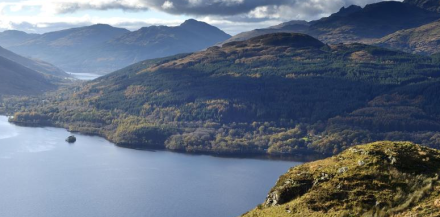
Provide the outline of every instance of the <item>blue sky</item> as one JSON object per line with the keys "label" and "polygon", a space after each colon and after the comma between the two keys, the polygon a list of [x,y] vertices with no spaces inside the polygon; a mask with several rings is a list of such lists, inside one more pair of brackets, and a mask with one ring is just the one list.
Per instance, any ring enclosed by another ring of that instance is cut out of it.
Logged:
{"label": "blue sky", "polygon": [[10,29],[20,30],[35,33],[41,33],[75,27],[103,23],[134,30],[145,26],[158,25],[176,26],[190,18],[200,20],[216,26],[228,33],[233,35],[241,32],[258,28],[262,28],[292,20],[314,20],[338,11],[341,7],[353,4],[364,6],[381,0],[1,0],[0,5],[0,31]]}

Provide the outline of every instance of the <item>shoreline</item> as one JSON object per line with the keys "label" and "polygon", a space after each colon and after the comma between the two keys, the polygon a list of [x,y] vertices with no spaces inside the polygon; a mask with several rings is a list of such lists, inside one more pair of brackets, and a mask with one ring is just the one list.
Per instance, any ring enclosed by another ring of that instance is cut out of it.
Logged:
{"label": "shoreline", "polygon": [[189,152],[181,150],[176,150],[168,149],[164,147],[155,147],[145,148],[137,147],[134,145],[125,145],[116,143],[110,139],[105,135],[99,133],[95,133],[76,131],[70,131],[65,127],[50,123],[46,125],[42,124],[10,121],[8,117],[8,123],[18,126],[23,127],[49,127],[65,129],[67,131],[71,133],[88,136],[94,136],[102,138],[110,142],[114,145],[121,148],[125,148],[134,150],[145,151],[165,151],[182,154],[189,155],[198,155],[202,156],[203,155],[222,158],[245,159],[250,159],[271,160],[280,161],[303,162],[309,162],[326,158],[331,156],[312,152],[299,152],[295,154],[273,154],[273,155],[261,152],[239,153],[232,153],[234,152],[227,153],[217,152],[203,151]]}

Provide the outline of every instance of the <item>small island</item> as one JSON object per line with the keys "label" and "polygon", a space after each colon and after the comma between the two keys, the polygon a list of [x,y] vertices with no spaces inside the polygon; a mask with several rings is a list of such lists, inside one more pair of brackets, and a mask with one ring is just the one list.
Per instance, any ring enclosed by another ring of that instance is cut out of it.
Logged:
{"label": "small island", "polygon": [[75,143],[76,141],[76,137],[72,135],[73,136],[69,136],[66,140],[66,142],[71,143]]}

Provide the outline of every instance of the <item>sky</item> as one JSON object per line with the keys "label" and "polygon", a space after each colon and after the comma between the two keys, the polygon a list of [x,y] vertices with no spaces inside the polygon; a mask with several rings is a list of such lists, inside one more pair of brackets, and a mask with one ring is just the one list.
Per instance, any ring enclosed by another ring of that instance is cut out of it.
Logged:
{"label": "sky", "polygon": [[18,30],[30,33],[42,33],[76,27],[91,25],[99,23],[107,24],[118,27],[126,28],[133,31],[145,26],[158,25],[176,26],[191,18],[206,22],[219,28],[232,35],[258,28],[263,28],[292,20],[315,20],[338,11],[341,7],[355,4],[360,6],[381,1],[382,0],[0,0],[0,31],[9,30]]}

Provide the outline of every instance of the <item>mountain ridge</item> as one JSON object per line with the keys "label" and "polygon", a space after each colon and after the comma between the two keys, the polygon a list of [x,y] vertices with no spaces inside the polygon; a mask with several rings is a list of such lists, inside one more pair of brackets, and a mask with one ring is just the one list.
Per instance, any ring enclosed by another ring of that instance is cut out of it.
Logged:
{"label": "mountain ridge", "polygon": [[[188,20],[179,26],[174,27],[158,26],[145,27],[133,32],[121,28],[117,28],[104,24],[100,24],[84,27],[75,28],[38,35],[20,44],[11,46],[3,44],[6,48],[19,54],[50,62],[67,71],[72,72],[88,72],[104,74],[124,67],[142,60],[154,58],[163,57],[180,53],[187,53],[202,50],[219,42],[228,39],[230,36],[219,29],[206,23],[201,22],[194,20]],[[0,44],[2,41],[2,34],[0,34]]]}
{"label": "mountain ridge", "polygon": [[412,4],[392,1],[384,1],[367,5],[363,8],[353,5],[346,8],[342,7],[339,11],[327,17],[312,21],[303,23],[292,29],[279,29],[272,27],[264,29],[257,29],[252,31],[240,33],[223,43],[234,41],[244,40],[261,35],[279,32],[298,33],[305,33],[317,38],[323,42],[332,44],[343,43],[353,43],[357,42],[364,43],[371,43],[372,40],[378,39],[400,30],[418,27],[440,19],[440,14],[429,11]]}

